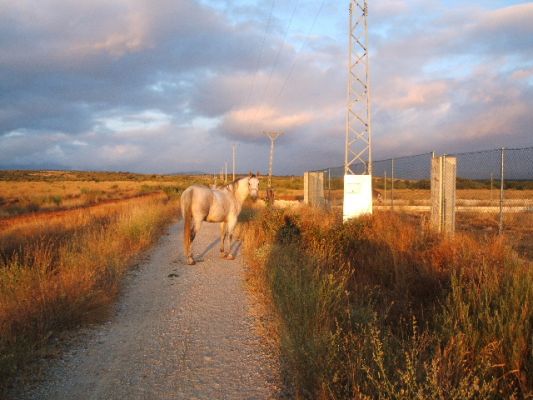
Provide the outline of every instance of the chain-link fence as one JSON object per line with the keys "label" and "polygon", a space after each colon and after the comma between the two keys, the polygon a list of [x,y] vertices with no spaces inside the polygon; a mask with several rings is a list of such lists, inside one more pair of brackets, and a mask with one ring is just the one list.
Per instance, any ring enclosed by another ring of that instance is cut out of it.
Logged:
{"label": "chain-link fence", "polygon": [[[373,207],[378,210],[382,209],[425,212],[429,212],[431,204],[430,181],[430,165],[432,153],[423,154],[376,161],[372,162],[373,188]],[[325,185],[326,198],[332,207],[342,206],[343,196],[343,187],[344,167],[332,167],[323,170],[326,178]],[[359,164],[354,167],[354,171],[365,171],[367,167],[363,164]]]}
{"label": "chain-link fence", "polygon": [[477,231],[481,233],[498,232],[512,234],[519,241],[531,241],[533,232],[533,147],[526,148],[501,149],[453,154],[457,159],[457,198],[456,202],[457,222],[457,230]]}
{"label": "chain-link fence", "polygon": [[[456,158],[456,192],[455,196],[456,230],[475,230],[488,233],[508,231],[522,233],[531,239],[533,228],[533,147],[526,148],[502,149],[452,154],[445,156]],[[431,209],[431,163],[434,153],[426,153],[417,155],[376,161],[372,162],[373,190],[373,206],[375,210],[389,210],[416,213],[429,213]],[[344,167],[340,166],[323,169],[324,175],[324,195],[330,207],[342,207]],[[364,164],[353,166],[352,170],[363,173],[368,167]]]}

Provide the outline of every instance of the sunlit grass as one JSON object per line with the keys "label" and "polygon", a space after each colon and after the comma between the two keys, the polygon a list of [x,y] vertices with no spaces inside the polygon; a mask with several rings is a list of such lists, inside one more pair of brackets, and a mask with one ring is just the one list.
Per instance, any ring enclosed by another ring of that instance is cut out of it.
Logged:
{"label": "sunlit grass", "polygon": [[0,261],[0,378],[5,378],[12,375],[38,352],[51,336],[78,324],[109,303],[117,293],[122,276],[138,254],[149,247],[158,238],[163,227],[178,215],[176,200],[170,200],[164,193],[152,196],[92,207],[84,210],[76,210],[56,216],[50,221],[44,216],[37,216],[17,226],[11,226],[0,233],[0,248],[2,257]]}
{"label": "sunlit grass", "polygon": [[279,334],[282,355],[290,377],[300,398],[361,398],[406,399],[417,398],[460,399],[528,397],[532,394],[533,357],[531,353],[533,309],[533,271],[530,264],[518,258],[500,237],[481,241],[467,235],[444,237],[432,232],[419,219],[388,213],[380,213],[343,224],[340,215],[313,210],[285,211],[267,209],[244,227],[246,257],[249,265],[249,280],[278,316],[279,322],[271,334]]}
{"label": "sunlit grass", "polygon": [[192,183],[210,184],[212,180],[211,176],[159,175],[143,175],[123,173],[51,171],[0,171],[0,214],[0,218],[9,217],[31,213],[70,209],[139,196],[151,193],[164,192],[170,195],[177,195]]}

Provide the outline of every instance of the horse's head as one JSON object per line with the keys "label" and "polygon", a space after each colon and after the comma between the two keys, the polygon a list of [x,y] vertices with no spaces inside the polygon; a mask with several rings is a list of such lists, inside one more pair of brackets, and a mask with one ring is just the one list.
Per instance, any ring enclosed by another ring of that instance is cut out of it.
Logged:
{"label": "horse's head", "polygon": [[248,179],[248,187],[250,196],[254,201],[257,199],[259,192],[259,181],[258,176],[259,178],[259,173],[256,175],[254,175],[250,172]]}

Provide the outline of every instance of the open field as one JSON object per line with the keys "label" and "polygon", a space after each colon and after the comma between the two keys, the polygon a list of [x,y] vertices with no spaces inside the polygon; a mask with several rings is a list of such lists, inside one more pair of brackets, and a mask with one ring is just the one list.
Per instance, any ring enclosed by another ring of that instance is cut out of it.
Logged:
{"label": "open field", "polygon": [[337,399],[342,398],[372,399],[425,398],[442,399],[529,398],[533,393],[532,371],[533,271],[530,263],[516,256],[504,237],[479,238],[465,233],[446,238],[431,232],[422,219],[409,215],[378,212],[373,216],[342,224],[340,214],[302,208],[295,210],[266,209],[244,226],[245,252],[249,266],[248,274],[251,286],[271,309],[275,322],[265,325],[271,336],[278,337],[287,375],[301,398]]}
{"label": "open field", "polygon": [[18,217],[1,226],[0,235],[0,382],[11,376],[30,360],[41,353],[50,338],[87,320],[94,319],[115,296],[120,286],[121,278],[126,269],[132,265],[136,256],[149,247],[158,237],[163,227],[178,216],[177,200],[160,191],[141,197],[53,213],[38,213],[25,217]]}
{"label": "open field", "polygon": [[121,173],[74,172],[54,171],[0,171],[0,218],[36,212],[71,209],[121,199],[137,197],[145,194],[163,191],[170,195],[175,195],[187,187],[191,182],[210,183],[212,179],[207,176],[159,175],[148,175]]}

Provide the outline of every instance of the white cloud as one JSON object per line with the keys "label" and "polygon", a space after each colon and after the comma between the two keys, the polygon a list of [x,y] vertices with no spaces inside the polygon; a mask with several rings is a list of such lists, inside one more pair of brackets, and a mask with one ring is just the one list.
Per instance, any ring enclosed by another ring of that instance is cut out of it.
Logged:
{"label": "white cloud", "polygon": [[[229,156],[232,141],[240,141],[243,168],[260,169],[267,161],[268,143],[260,133],[264,130],[282,130],[287,133],[280,141],[278,165],[281,173],[341,164],[344,157],[344,111],[346,99],[346,8],[328,4],[302,52],[297,54],[319,2],[299,11],[271,78],[270,74],[292,6],[280,3],[262,47],[270,3],[221,2],[186,0],[130,0],[78,2],[59,0],[0,2],[0,152],[3,164],[15,166],[61,164],[67,167],[170,171],[198,169],[217,170]],[[373,94],[375,158],[429,150],[467,149],[527,143],[533,105],[532,71],[533,47],[533,3],[491,9],[481,0],[466,4],[431,0],[378,0],[371,4],[371,69]],[[338,23],[338,28],[320,25]]]}

